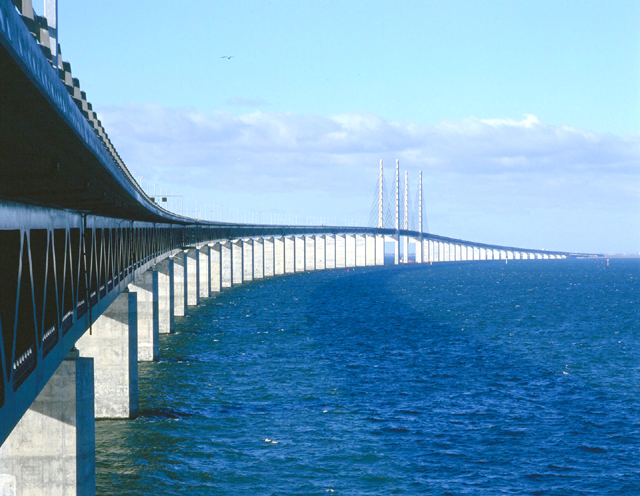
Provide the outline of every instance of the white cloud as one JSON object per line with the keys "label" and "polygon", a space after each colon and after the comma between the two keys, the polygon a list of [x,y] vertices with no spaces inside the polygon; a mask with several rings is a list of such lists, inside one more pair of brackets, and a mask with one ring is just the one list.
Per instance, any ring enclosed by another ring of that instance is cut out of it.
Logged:
{"label": "white cloud", "polygon": [[639,195],[640,177],[640,135],[621,137],[548,124],[529,114],[520,120],[471,118],[434,125],[389,121],[370,113],[356,112],[330,116],[282,114],[257,111],[241,115],[185,109],[169,109],[152,105],[101,108],[101,118],[121,156],[133,171],[214,203],[238,201],[238,206],[259,210],[292,210],[305,214],[336,215],[336,211],[368,219],[379,159],[384,158],[389,184],[396,157],[414,180],[418,170],[423,170],[426,202],[433,231],[485,241],[564,249],[640,251]]}

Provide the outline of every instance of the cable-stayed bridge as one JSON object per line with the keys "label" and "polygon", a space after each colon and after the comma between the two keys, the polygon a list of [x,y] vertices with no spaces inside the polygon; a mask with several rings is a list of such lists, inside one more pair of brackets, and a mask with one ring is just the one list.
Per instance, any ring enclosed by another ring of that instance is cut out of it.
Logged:
{"label": "cable-stayed bridge", "polygon": [[122,161],[67,62],[63,62],[58,41],[56,0],[46,0],[45,16],[36,15],[29,0],[0,0],[0,277],[0,444],[0,494],[91,494],[95,493],[94,418],[133,418],[138,414],[137,361],[157,361],[159,333],[171,333],[175,317],[182,316],[201,300],[230,287],[257,279],[305,271],[384,264],[385,242],[394,242],[395,263],[400,262],[400,247],[407,263],[410,243],[415,245],[416,263],[518,259],[555,259],[587,255],[483,244],[428,233],[423,215],[421,180],[413,217],[406,173],[401,209],[399,166],[396,162],[393,204],[386,201],[381,163],[374,225],[358,227],[253,223],[212,222],[188,217],[164,208],[141,188]]}

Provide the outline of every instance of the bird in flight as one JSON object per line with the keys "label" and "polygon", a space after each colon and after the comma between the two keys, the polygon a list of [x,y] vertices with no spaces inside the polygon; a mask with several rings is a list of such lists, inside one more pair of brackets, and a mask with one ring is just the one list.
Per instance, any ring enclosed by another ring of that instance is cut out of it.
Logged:
{"label": "bird in flight", "polygon": [[230,59],[234,57],[232,56],[223,56],[220,58],[225,59],[231,60]]}

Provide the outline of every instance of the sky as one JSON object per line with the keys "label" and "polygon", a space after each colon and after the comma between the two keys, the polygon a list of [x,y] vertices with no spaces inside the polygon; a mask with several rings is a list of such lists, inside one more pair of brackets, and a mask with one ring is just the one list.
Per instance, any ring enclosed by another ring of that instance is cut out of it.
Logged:
{"label": "sky", "polygon": [[395,160],[399,158],[401,171],[408,170],[412,190],[417,188],[418,171],[422,170],[425,208],[430,232],[482,242],[546,249],[594,252],[640,252],[640,1],[341,1],[193,1],[178,5],[156,0],[94,2],[59,0],[59,29],[63,58],[68,61],[124,161],[133,172],[179,193],[214,204],[253,210],[369,220],[380,158],[384,160],[387,186],[391,185]]}

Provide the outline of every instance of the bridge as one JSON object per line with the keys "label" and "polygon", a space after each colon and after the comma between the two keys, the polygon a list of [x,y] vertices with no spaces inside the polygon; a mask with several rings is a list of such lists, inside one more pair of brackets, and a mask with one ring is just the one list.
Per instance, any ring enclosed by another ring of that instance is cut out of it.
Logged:
{"label": "bridge", "polygon": [[0,0],[0,305],[0,494],[93,494],[95,490],[95,418],[135,418],[138,410],[137,362],[159,360],[159,335],[172,331],[175,319],[217,292],[253,280],[306,271],[384,265],[386,242],[394,242],[394,263],[408,262],[409,244],[415,245],[415,263],[525,259],[554,259],[589,255],[484,244],[422,232],[422,205],[417,229],[409,229],[406,174],[405,178],[404,225],[400,226],[399,164],[395,167],[395,224],[385,226],[381,166],[380,171],[379,217],[376,227],[315,226],[243,224],[197,220],[166,210],[140,187],[122,161],[67,62],[63,61],[57,37],[57,0],[46,0],[45,16],[36,15],[29,0]]}

